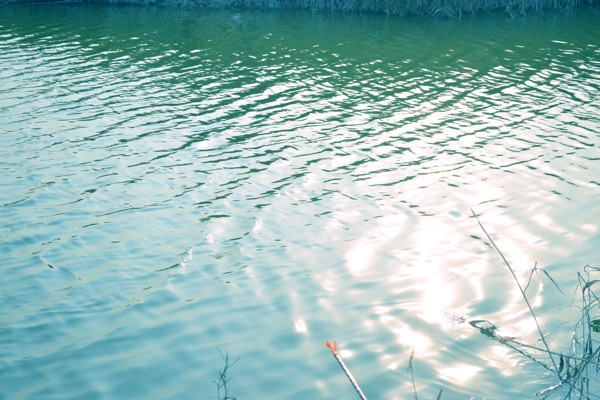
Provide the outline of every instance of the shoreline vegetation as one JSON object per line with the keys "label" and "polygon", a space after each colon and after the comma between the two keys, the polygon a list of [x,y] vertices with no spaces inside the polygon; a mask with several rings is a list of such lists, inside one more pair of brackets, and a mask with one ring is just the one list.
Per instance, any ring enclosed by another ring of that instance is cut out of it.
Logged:
{"label": "shoreline vegetation", "polygon": [[78,4],[93,3],[158,6],[197,7],[218,9],[223,8],[282,9],[301,9],[315,11],[372,12],[403,16],[426,16],[446,18],[460,18],[467,15],[488,14],[507,15],[511,17],[548,10],[561,11],[587,4],[600,3],[600,0],[0,0],[0,5],[15,3],[42,4]]}
{"label": "shoreline vegetation", "polygon": [[[471,210],[473,216],[489,242],[488,246],[495,249],[507,268],[514,280],[528,309],[538,331],[540,343],[534,345],[523,343],[517,338],[498,334],[496,325],[486,320],[471,320],[467,322],[482,334],[512,349],[528,359],[554,374],[558,383],[534,394],[544,399],[551,395],[565,399],[600,399],[598,390],[600,366],[600,343],[597,335],[600,331],[600,294],[596,292],[596,286],[600,284],[600,280],[596,278],[600,268],[587,265],[583,267],[583,273],[578,273],[578,285],[574,292],[571,306],[578,310],[579,317],[571,331],[571,340],[565,352],[551,350],[545,338],[548,332],[544,333],[527,295],[527,291],[533,274],[540,272],[564,295],[557,283],[544,269],[538,268],[536,263],[530,271],[528,283],[523,287],[510,264],[496,244],[479,219],[477,213]],[[575,301],[579,297],[580,305]]]}

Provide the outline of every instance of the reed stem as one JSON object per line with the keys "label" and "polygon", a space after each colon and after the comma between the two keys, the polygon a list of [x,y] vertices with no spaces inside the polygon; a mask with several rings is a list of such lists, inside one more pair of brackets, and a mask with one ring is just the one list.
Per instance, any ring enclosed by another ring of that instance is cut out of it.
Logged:
{"label": "reed stem", "polygon": [[552,363],[555,372],[561,382],[563,381],[559,370],[553,357],[553,353],[550,349],[548,345],[539,323],[531,305],[522,287],[519,282],[513,269],[503,254],[497,246],[486,230],[481,223],[477,216],[475,212],[471,209],[473,215],[486,236],[503,260],[508,268],[519,289],[524,300],[527,305],[536,325],[538,332]]}

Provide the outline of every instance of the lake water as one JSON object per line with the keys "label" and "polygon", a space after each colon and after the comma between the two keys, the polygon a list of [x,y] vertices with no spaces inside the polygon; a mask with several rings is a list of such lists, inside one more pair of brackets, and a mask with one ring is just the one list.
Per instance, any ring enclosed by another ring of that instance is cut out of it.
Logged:
{"label": "lake water", "polygon": [[552,372],[475,330],[466,321],[484,318],[525,343],[542,346],[514,280],[470,212],[473,208],[524,284],[535,263],[550,274],[566,294],[562,295],[542,273],[535,275],[527,292],[552,349],[566,351],[579,313],[571,306],[579,272],[600,262],[600,13],[597,7],[511,19],[500,16],[449,21],[287,11],[217,11],[170,8],[12,5],[0,9],[0,399],[210,399],[219,396],[214,382],[225,365],[218,350],[239,362],[228,371],[230,394],[242,399],[346,399],[358,398],[324,342],[336,339],[345,361],[369,399],[406,399],[414,397],[408,366],[413,349],[412,369],[419,398],[435,398],[441,388],[444,399],[527,398],[557,382]]}

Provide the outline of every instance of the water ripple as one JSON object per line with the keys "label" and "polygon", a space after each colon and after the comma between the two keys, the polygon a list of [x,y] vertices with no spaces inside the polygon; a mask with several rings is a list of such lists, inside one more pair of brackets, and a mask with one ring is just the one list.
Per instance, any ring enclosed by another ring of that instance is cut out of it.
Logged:
{"label": "water ripple", "polygon": [[[345,383],[324,357],[323,339],[339,339],[365,391],[390,399],[412,390],[402,371],[414,347],[418,381],[434,395],[442,385],[449,397],[515,395],[552,383],[550,376],[531,374],[532,366],[512,354],[504,354],[465,324],[457,326],[446,315],[480,316],[512,328],[525,339],[535,340],[535,333],[522,322],[522,307],[506,275],[470,217],[470,207],[480,213],[521,275],[537,261],[566,283],[575,283],[575,268],[594,261],[598,242],[598,196],[600,53],[596,13],[551,15],[520,21],[490,19],[455,22],[391,20],[380,17],[249,12],[241,13],[98,6],[28,7],[13,5],[0,16],[0,222],[3,287],[0,326],[3,360],[0,371],[10,384],[0,389],[0,397],[68,398],[72,397],[187,398],[214,394],[213,379],[221,361],[214,347],[243,356],[235,380],[238,398],[338,398]],[[564,324],[561,298],[542,290],[539,309],[549,323]]]}

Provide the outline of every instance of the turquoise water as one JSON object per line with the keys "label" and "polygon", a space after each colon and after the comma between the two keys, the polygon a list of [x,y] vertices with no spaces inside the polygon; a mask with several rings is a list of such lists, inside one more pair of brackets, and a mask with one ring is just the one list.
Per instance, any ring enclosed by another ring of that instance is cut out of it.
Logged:
{"label": "turquoise water", "polygon": [[479,333],[464,321],[485,318],[528,344],[541,345],[513,279],[471,215],[474,209],[523,282],[535,262],[549,272],[566,294],[562,295],[539,273],[527,290],[552,349],[566,351],[578,313],[568,306],[584,264],[598,265],[600,242],[600,14],[596,8],[513,19],[482,17],[451,21],[388,18],[384,16],[280,12],[187,10],[163,8],[53,5],[0,7],[0,399],[216,399],[216,381],[224,364],[218,351],[240,361],[230,370],[229,393],[240,399],[337,399],[357,396],[324,343],[336,339],[345,361],[369,399],[406,399],[414,396],[408,368],[410,353],[419,398],[435,398],[441,388],[445,399],[484,398],[532,398],[535,392],[557,383],[552,372]]}

